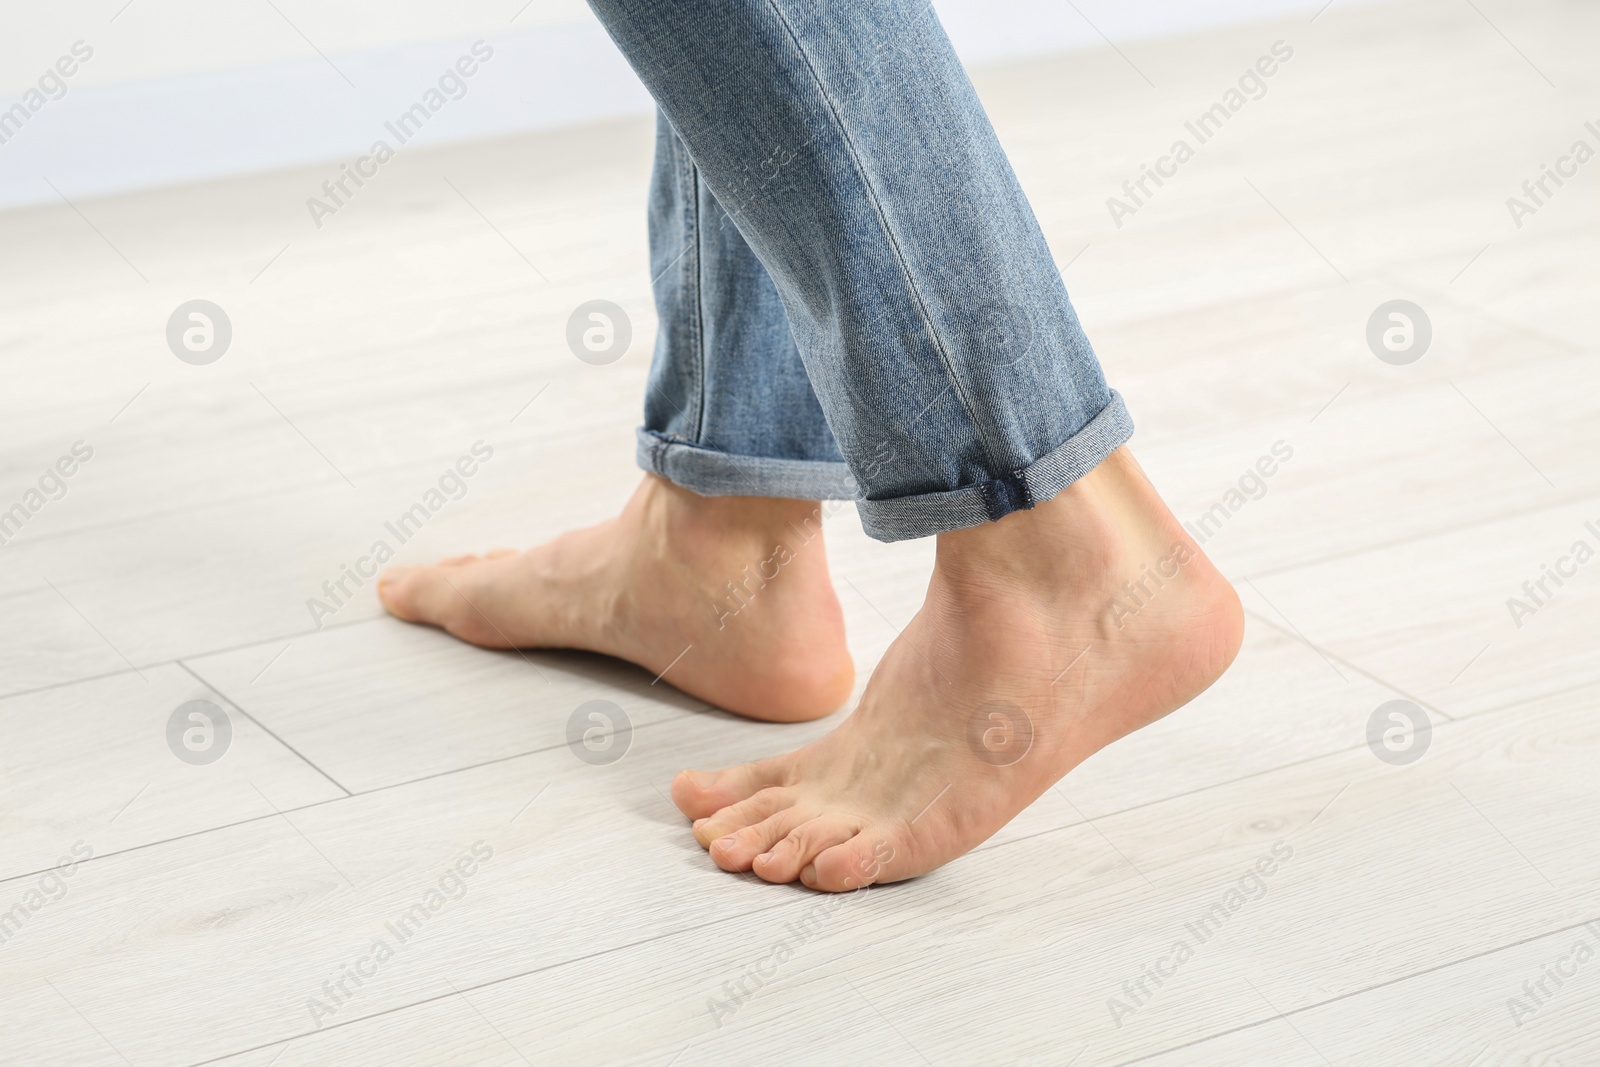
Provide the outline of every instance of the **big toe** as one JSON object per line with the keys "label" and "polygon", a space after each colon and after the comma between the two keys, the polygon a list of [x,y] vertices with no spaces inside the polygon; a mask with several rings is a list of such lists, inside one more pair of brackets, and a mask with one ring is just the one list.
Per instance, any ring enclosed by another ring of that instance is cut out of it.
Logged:
{"label": "big toe", "polygon": [[914,873],[889,839],[867,827],[842,843],[823,849],[800,871],[800,879],[807,887],[828,892],[846,892],[877,883],[895,881]]}
{"label": "big toe", "polygon": [[377,593],[381,604],[392,614],[407,621],[420,621],[415,608],[415,590],[411,588],[410,578],[419,568],[408,566],[393,566],[382,572],[378,578]]}
{"label": "big toe", "polygon": [[388,612],[403,620],[443,626],[458,613],[454,610],[461,597],[438,567],[395,566],[385,571],[380,577],[377,590],[380,601]]}

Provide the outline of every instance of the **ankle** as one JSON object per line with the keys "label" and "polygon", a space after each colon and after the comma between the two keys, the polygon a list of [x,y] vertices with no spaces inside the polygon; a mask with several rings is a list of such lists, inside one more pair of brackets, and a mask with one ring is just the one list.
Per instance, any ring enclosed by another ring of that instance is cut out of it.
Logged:
{"label": "ankle", "polygon": [[703,496],[653,473],[647,473],[628,505],[627,511],[637,510],[647,530],[671,543],[693,546],[764,544],[776,538],[795,536],[793,530],[808,531],[821,530],[820,502],[782,498],[747,496]]}
{"label": "ankle", "polygon": [[1180,543],[1198,552],[1125,449],[1118,449],[1099,466],[1048,501],[981,526],[942,534],[938,540],[936,574],[954,588],[997,589],[1022,593],[1083,592],[1111,587],[1172,551]]}

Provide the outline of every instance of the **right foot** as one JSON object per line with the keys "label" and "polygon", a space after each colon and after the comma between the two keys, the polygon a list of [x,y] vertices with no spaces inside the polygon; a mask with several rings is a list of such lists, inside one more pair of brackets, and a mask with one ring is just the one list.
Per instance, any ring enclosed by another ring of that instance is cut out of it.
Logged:
{"label": "right foot", "polygon": [[830,734],[794,752],[710,774],[683,772],[673,783],[673,799],[693,821],[695,836],[722,868],[833,892],[918,876],[974,849],[1094,752],[1185,704],[1219,677],[1241,647],[1243,620],[1238,597],[1167,509],[1124,448],[1051,501],[982,526],[941,535],[926,602],[881,659],[855,711]]}
{"label": "right foot", "polygon": [[769,721],[802,721],[828,715],[846,701],[855,681],[841,610],[828,575],[818,505],[812,502],[756,497],[701,497],[653,474],[646,476],[620,516],[522,552],[506,549],[449,559],[431,567],[394,567],[384,573],[377,588],[384,608],[401,619],[438,626],[462,640],[487,648],[566,648],[593,651],[628,660],[695,697],[732,712]]}

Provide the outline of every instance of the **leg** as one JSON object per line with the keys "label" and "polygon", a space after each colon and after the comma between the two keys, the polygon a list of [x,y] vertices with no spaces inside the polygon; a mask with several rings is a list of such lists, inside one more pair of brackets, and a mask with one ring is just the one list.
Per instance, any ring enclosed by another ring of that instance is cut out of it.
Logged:
{"label": "leg", "polygon": [[1243,627],[1237,597],[1162,503],[1124,447],[1132,427],[1084,338],[1042,236],[954,54],[924,0],[590,0],[693,154],[709,186],[766,267],[783,300],[814,388],[864,497],[858,504],[869,533],[886,540],[937,534],[938,560],[923,608],[883,658],[856,712],[830,736],[798,752],[716,774],[682,773],[673,794],[720,866],[833,891],[914,876],[972,849],[1097,749],[1181,706],[1217,678],[1236,654]]}
{"label": "leg", "polygon": [[619,517],[524,552],[507,550],[447,560],[435,567],[393,567],[379,582],[383,605],[400,618],[439,625],[457,637],[487,647],[579,648],[618,656],[715,705],[756,718],[788,721],[818,717],[839,708],[854,685],[841,614],[827,571],[817,499],[852,496],[855,488],[810,387],[773,284],[702,181],[683,144],[662,119],[650,204],[652,266],[660,324],[637,455],[647,475]]}
{"label": "leg", "polygon": [[645,422],[638,434],[638,464],[704,496],[784,497],[809,500],[853,498],[857,492],[807,376],[780,297],[766,271],[706,185],[686,146],[663,116],[658,116],[657,147],[650,203],[651,270],[660,325],[645,401]]}
{"label": "leg", "polygon": [[885,541],[924,536],[990,521],[1048,499],[1127,440],[1133,429],[1120,399],[1108,389],[1030,208],[927,0],[592,0],[597,12],[688,148],[703,180],[770,275],[785,309],[812,385],[864,498],[860,509],[868,533]]}

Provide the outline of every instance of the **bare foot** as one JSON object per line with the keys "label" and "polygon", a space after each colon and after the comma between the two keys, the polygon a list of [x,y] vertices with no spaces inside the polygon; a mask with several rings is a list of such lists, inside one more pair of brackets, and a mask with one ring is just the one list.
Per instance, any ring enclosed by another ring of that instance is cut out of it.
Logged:
{"label": "bare foot", "polygon": [[1165,507],[1125,448],[1053,500],[988,525],[939,536],[936,568],[923,607],[882,659],[853,715],[823,739],[792,753],[712,774],[684,771],[673,783],[674,799],[719,867],[833,892],[908,878],[935,869],[981,844],[1088,755],[1187,703],[1220,676],[1239,651],[1243,624],[1238,597]]}
{"label": "bare foot", "polygon": [[599,652],[631,661],[688,693],[727,710],[763,720],[794,721],[818,718],[839,708],[855,681],[840,608],[828,575],[817,503],[752,497],[703,497],[649,474],[618,517],[525,551],[506,550],[445,560],[433,567],[393,567],[380,578],[379,597],[387,610],[405,620],[433,624],[464,640],[488,648],[569,648]]}

